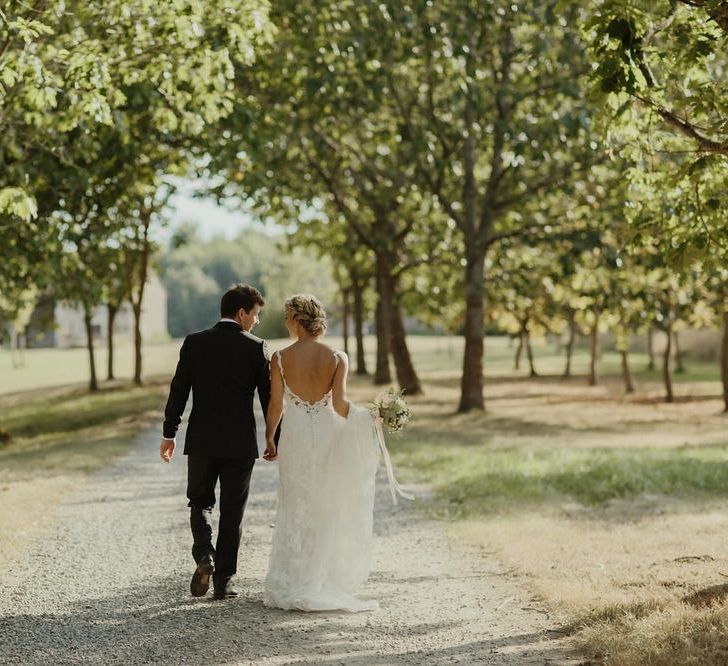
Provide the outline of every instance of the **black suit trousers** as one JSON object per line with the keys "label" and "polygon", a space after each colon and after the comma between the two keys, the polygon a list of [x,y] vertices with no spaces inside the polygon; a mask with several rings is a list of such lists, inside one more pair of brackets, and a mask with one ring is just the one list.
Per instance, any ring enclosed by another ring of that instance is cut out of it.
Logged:
{"label": "black suit trousers", "polygon": [[[242,519],[249,492],[250,480],[255,460],[246,459],[224,458],[200,455],[188,455],[188,476],[187,495],[191,511],[190,522],[193,538],[192,554],[196,562],[206,555],[211,553],[215,560],[214,581],[220,584],[236,573],[238,553],[240,544]],[[212,547],[212,535],[211,514],[216,501],[215,489],[218,479],[220,484],[220,500],[219,507],[220,515],[216,548]]]}

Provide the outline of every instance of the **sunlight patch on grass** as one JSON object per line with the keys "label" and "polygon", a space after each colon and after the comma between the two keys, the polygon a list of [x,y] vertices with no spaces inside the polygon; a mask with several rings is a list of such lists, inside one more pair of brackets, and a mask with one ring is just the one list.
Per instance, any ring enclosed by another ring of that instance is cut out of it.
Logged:
{"label": "sunlight patch on grass", "polygon": [[587,624],[579,636],[578,642],[584,650],[602,658],[608,663],[623,666],[693,666],[728,664],[728,607],[719,605],[705,609],[696,609],[687,604],[677,601],[652,610],[634,609],[629,606],[617,606],[612,609],[611,617]]}
{"label": "sunlight patch on grass", "polygon": [[436,511],[448,517],[464,517],[488,513],[503,506],[561,501],[575,501],[588,505],[596,505],[617,498],[633,497],[642,493],[676,495],[700,493],[721,496],[728,496],[728,446],[689,448],[653,449],[559,449],[554,451],[513,449],[509,450],[465,450],[449,446],[444,442],[433,442],[426,446],[410,447],[405,455],[398,448],[397,460],[408,467],[415,467],[417,475],[434,487],[439,501]]}
{"label": "sunlight patch on grass", "polygon": [[164,397],[166,385],[154,384],[140,387],[121,387],[105,389],[92,394],[82,390],[74,390],[47,397],[29,395],[27,399],[13,405],[8,397],[5,401],[10,405],[3,405],[0,425],[15,438],[30,438],[49,433],[70,432],[102,423],[113,421],[119,418],[141,414],[151,409],[159,409]]}

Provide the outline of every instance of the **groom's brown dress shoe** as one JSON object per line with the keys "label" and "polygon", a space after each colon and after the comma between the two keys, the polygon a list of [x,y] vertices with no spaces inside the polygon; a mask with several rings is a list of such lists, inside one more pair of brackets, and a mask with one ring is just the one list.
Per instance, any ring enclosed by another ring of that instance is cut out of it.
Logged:
{"label": "groom's brown dress shoe", "polygon": [[211,555],[206,555],[200,559],[191,581],[190,588],[192,596],[199,597],[204,596],[208,591],[210,584],[210,579],[214,571],[214,563]]}
{"label": "groom's brown dress shoe", "polygon": [[217,584],[214,585],[214,600],[222,600],[228,598],[233,598],[239,596],[239,592],[233,585],[231,579],[229,579],[223,583]]}

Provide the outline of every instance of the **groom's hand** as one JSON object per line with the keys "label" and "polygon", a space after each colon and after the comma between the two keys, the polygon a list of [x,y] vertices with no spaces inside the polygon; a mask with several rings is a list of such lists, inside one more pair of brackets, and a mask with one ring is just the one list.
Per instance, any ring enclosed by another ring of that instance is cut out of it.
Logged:
{"label": "groom's hand", "polygon": [[175,442],[171,440],[162,439],[160,447],[160,456],[164,462],[169,463],[173,456],[175,448]]}

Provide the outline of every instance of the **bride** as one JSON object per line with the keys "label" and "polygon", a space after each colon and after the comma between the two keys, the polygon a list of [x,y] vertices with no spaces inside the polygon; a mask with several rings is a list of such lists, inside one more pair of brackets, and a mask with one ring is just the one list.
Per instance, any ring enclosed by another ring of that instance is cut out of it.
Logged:
{"label": "bride", "polygon": [[[277,513],[264,597],[265,606],[308,611],[341,610],[353,612],[372,610],[379,606],[376,601],[358,599],[353,593],[368,577],[371,562],[374,482],[379,456],[375,424],[370,412],[349,402],[346,396],[348,361],[346,355],[331,349],[318,340],[326,332],[326,316],[321,304],[314,296],[298,294],[285,302],[285,321],[293,343],[271,358],[271,397],[267,414],[265,459],[279,461],[279,483]],[[285,408],[285,414],[277,447],[273,438]]]}

